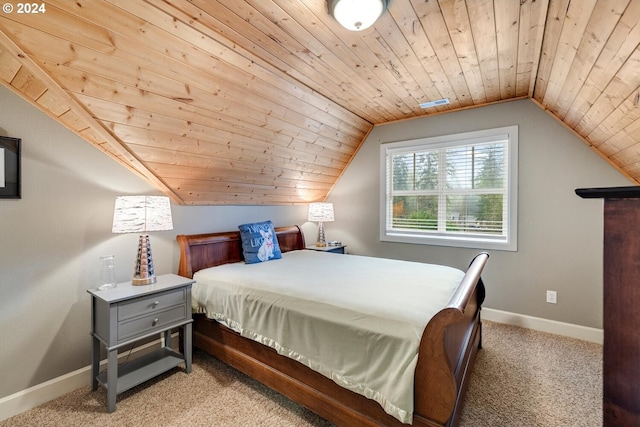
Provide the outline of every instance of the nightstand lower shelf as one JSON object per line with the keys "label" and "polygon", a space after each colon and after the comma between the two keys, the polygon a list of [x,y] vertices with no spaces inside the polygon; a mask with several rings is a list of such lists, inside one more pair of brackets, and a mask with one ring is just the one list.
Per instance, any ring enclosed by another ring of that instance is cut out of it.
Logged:
{"label": "nightstand lower shelf", "polygon": [[[166,347],[164,347],[129,362],[118,366],[118,379],[116,383],[116,393],[119,394],[144,382],[185,362],[184,355]],[[108,389],[107,370],[97,376],[98,382]]]}

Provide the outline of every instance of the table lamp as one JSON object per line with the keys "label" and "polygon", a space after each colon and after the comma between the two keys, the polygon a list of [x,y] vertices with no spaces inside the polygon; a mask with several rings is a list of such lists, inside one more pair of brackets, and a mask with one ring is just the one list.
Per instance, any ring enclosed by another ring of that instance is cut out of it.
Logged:
{"label": "table lamp", "polygon": [[169,198],[165,196],[120,196],[116,198],[112,229],[112,233],[140,233],[138,249],[132,283],[134,285],[146,285],[156,283],[156,278],[154,272],[149,236],[146,232],[155,231],[173,230],[173,225]]}
{"label": "table lamp", "polygon": [[318,235],[316,245],[318,247],[326,247],[327,245],[325,238],[324,222],[334,221],[334,216],[333,203],[319,202],[314,203],[310,203],[308,213],[308,221],[318,222]]}

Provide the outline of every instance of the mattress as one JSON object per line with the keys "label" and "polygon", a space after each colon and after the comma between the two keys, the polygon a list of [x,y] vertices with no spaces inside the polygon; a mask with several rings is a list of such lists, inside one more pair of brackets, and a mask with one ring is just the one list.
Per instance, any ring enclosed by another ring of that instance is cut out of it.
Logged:
{"label": "mattress", "polygon": [[464,275],[462,271],[446,266],[377,258],[303,250],[284,253],[282,259],[255,264],[233,263],[201,270],[194,275],[195,283],[192,289],[193,310],[224,324],[242,335],[275,349],[278,353],[294,359],[327,377],[344,387],[378,402],[386,412],[404,423],[412,423],[414,375],[422,332],[431,318],[447,305]]}

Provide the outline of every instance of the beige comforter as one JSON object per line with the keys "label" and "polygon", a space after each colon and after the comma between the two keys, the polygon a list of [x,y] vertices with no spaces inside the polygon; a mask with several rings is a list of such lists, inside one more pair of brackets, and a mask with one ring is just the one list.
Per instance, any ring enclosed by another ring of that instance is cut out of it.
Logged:
{"label": "beige comforter", "polygon": [[282,259],[255,264],[228,264],[199,271],[194,276],[192,295],[194,311],[202,313],[225,324],[242,335],[262,343],[328,377],[344,387],[378,402],[386,412],[404,423],[411,423],[413,415],[413,383],[419,345],[423,330],[430,319],[447,304],[464,275],[462,271],[444,266],[350,255],[341,255],[304,250],[285,253]]}

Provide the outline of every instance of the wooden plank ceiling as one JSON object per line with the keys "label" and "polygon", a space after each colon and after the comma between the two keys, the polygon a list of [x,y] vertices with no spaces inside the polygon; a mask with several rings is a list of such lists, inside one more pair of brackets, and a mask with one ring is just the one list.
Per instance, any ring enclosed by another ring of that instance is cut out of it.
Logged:
{"label": "wooden plank ceiling", "polygon": [[[393,0],[389,9],[373,27],[361,32],[347,32],[327,14],[326,0],[47,0],[37,13],[18,13],[18,3],[7,1],[15,10],[0,12],[0,81],[11,89],[182,204],[290,204],[324,200],[374,125],[527,97],[558,119],[636,184],[640,181],[640,0]],[[448,105],[423,110],[418,104],[443,98],[451,99]]]}

